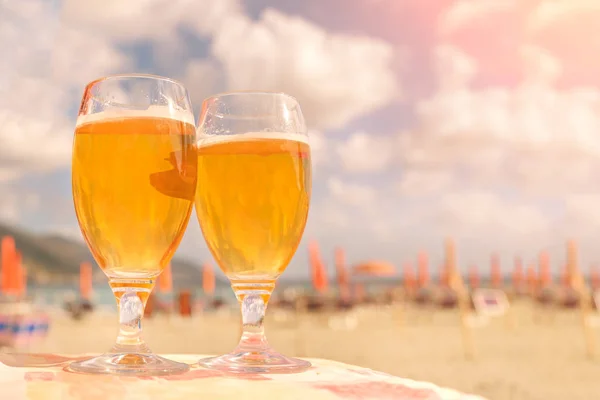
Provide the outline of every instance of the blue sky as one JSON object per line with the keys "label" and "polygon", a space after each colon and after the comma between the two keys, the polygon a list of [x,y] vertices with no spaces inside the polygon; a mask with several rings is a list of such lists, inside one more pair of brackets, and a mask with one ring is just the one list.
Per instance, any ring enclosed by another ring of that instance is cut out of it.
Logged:
{"label": "blue sky", "polygon": [[[564,262],[564,240],[571,237],[579,241],[584,265],[600,261],[600,252],[595,244],[600,227],[600,83],[597,72],[600,62],[589,56],[600,50],[594,24],[600,13],[596,3],[584,0],[455,0],[429,2],[418,0],[333,0],[329,1],[207,0],[93,0],[21,1],[0,0],[0,43],[6,51],[0,66],[0,219],[41,232],[59,232],[80,240],[70,192],[70,147],[75,115],[84,84],[100,76],[120,72],[146,72],[170,76],[186,83],[197,111],[203,98],[218,91],[251,89],[286,91],[299,99],[310,127],[314,161],[314,195],[305,238],[286,276],[307,277],[306,240],[317,240],[332,272],[333,246],[344,246],[350,264],[369,259],[386,259],[398,265],[414,261],[418,249],[430,252],[434,270],[441,260],[442,240],[449,235],[457,240],[461,269],[474,264],[487,271],[491,251],[500,253],[506,271],[517,254],[532,263],[541,250],[549,250],[556,272]],[[201,262],[210,258],[194,218],[177,254]]]}

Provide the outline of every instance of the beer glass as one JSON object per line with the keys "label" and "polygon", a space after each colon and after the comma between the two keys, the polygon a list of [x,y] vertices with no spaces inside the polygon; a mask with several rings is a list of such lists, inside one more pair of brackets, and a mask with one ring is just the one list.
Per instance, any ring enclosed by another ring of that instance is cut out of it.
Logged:
{"label": "beer glass", "polygon": [[293,97],[279,93],[253,92],[241,92],[219,95],[206,99],[203,103],[197,131],[198,157],[198,182],[195,203],[198,220],[209,249],[219,266],[229,279],[236,296],[241,305],[243,333],[237,348],[228,354],[199,361],[205,367],[235,373],[281,373],[302,371],[311,366],[307,361],[286,357],[274,351],[269,345],[264,334],[263,324],[266,308],[277,278],[284,271],[298,247],[306,224],[311,192],[311,165],[306,126],[298,103]]}
{"label": "beer glass", "polygon": [[118,305],[120,326],[116,344],[109,353],[71,364],[69,369],[76,372],[133,375],[162,375],[185,372],[189,369],[188,365],[171,361],[153,354],[141,338],[141,323],[146,303],[158,276],[169,263],[182,238],[191,214],[196,186],[197,164],[194,120],[187,91],[182,85],[167,78],[147,75],[117,75],[99,79],[88,84],[84,92],[75,129],[72,162],[72,187],[75,210],[83,236],[99,266],[107,276]]}

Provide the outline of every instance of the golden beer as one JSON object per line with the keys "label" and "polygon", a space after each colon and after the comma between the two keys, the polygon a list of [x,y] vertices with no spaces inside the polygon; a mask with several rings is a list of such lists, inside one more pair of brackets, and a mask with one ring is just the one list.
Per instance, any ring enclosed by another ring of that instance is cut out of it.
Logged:
{"label": "golden beer", "polygon": [[74,142],[72,179],[75,208],[83,234],[97,262],[109,277],[117,278],[155,277],[166,267],[181,240],[192,209],[196,183],[197,161],[194,125],[176,119],[145,116],[131,116],[80,122],[76,128]]}
{"label": "golden beer", "polygon": [[300,242],[306,223],[309,206],[311,179],[310,148],[301,135],[265,134],[244,134],[227,137],[213,137],[217,141],[200,143],[198,150],[198,184],[196,194],[196,210],[198,219],[209,248],[221,268],[229,278],[243,280],[274,280],[288,265]]}

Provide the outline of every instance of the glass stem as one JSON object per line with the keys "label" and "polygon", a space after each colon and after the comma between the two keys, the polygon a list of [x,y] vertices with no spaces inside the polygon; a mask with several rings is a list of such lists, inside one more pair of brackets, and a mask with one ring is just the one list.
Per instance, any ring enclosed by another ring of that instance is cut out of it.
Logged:
{"label": "glass stem", "polygon": [[155,279],[147,280],[121,279],[110,279],[109,282],[115,296],[117,302],[120,324],[118,337],[112,351],[116,353],[140,353],[145,354],[150,353],[150,350],[141,337],[142,331],[142,321],[144,314],[146,304],[155,283]]}
{"label": "glass stem", "polygon": [[232,281],[232,287],[241,306],[242,322],[242,335],[236,351],[259,351],[268,349],[269,345],[266,338],[264,328],[264,319],[269,299],[275,286],[274,281],[256,282]]}

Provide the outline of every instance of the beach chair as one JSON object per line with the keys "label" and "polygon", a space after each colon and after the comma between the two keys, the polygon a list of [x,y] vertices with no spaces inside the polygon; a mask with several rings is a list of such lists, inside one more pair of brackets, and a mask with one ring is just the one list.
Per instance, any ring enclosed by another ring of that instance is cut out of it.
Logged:
{"label": "beach chair", "polygon": [[490,317],[505,316],[509,310],[510,305],[506,294],[504,291],[496,289],[477,289],[473,292],[472,299],[476,313]]}
{"label": "beach chair", "polygon": [[0,348],[4,347],[12,349],[24,349],[46,337],[49,329],[49,319],[47,314],[35,308],[30,302],[20,301],[3,300],[0,304]]}

